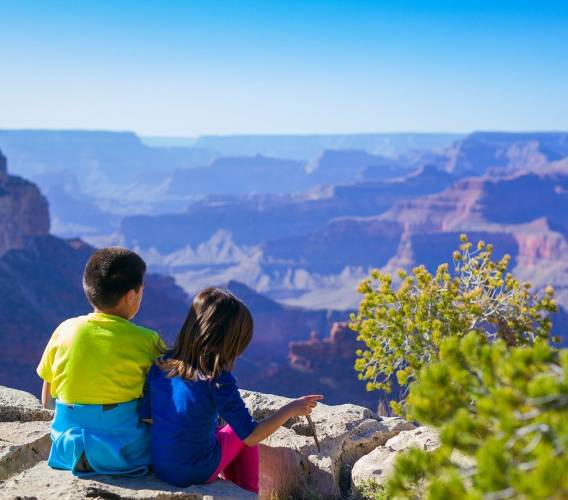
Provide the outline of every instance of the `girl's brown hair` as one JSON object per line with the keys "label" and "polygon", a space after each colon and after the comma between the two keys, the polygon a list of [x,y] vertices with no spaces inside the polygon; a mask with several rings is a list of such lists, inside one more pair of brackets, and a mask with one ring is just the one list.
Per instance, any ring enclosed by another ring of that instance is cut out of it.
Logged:
{"label": "girl's brown hair", "polygon": [[195,296],[186,319],[177,337],[174,347],[167,357],[160,358],[157,362],[158,367],[167,372],[168,378],[179,376],[187,380],[212,379],[219,375],[223,370],[231,370],[235,360],[246,348],[252,339],[253,329],[253,320],[249,310],[241,301],[228,291],[212,287],[203,290]]}

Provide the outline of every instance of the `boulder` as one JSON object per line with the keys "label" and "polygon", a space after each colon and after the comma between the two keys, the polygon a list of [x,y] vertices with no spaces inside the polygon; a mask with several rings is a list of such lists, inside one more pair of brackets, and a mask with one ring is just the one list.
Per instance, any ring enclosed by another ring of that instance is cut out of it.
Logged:
{"label": "boulder", "polygon": [[[262,498],[281,497],[300,497],[307,493],[326,498],[337,498],[348,495],[350,488],[350,469],[359,458],[378,446],[385,444],[390,438],[407,429],[414,429],[414,425],[400,418],[395,417],[382,419],[366,408],[350,404],[331,406],[319,403],[312,413],[312,419],[316,429],[321,447],[321,452],[317,450],[307,419],[301,418],[292,419],[284,426],[260,444],[260,486]],[[287,403],[291,399],[273,395],[242,391],[243,398],[252,415],[258,420],[265,418]]]}
{"label": "boulder", "polygon": [[117,500],[122,499],[135,500],[165,499],[202,500],[225,499],[245,500],[256,499],[255,495],[240,488],[228,481],[218,480],[208,485],[185,488],[172,487],[158,480],[152,475],[141,477],[96,476],[96,479],[74,477],[70,472],[51,469],[44,461],[0,484],[1,499],[24,499],[61,500],[87,498],[103,498]]}
{"label": "boulder", "polygon": [[359,459],[353,467],[351,476],[353,488],[358,488],[364,483],[371,480],[380,485],[384,483],[394,468],[394,464],[399,453],[410,448],[419,448],[429,451],[436,449],[440,444],[438,433],[433,429],[426,427],[419,427],[412,430],[406,430],[391,438],[382,446],[377,447],[373,451]]}
{"label": "boulder", "polygon": [[419,448],[428,451],[432,451],[440,446],[440,441],[438,432],[436,430],[429,427],[418,427],[412,430],[404,431],[393,437],[386,442],[385,446],[396,451],[402,451],[411,448]]}
{"label": "boulder", "polygon": [[52,419],[53,415],[53,411],[44,409],[39,400],[31,394],[26,392],[2,386],[0,386],[0,422],[13,422],[18,421],[22,422],[43,421],[48,421]]}
{"label": "boulder", "polygon": [[28,393],[0,386],[0,484],[1,498],[11,498],[72,499],[92,497],[100,498],[127,499],[179,498],[188,499],[249,499],[257,497],[227,481],[217,481],[209,485],[186,488],[174,488],[160,481],[154,476],[132,477],[96,476],[96,479],[81,479],[74,477],[69,471],[57,471],[47,466],[47,460],[51,444],[50,435],[50,421],[54,412],[44,409],[37,398]]}
{"label": "boulder", "polygon": [[36,421],[34,422],[0,422],[0,480],[5,479],[12,475],[32,466],[42,460],[46,460],[49,454],[51,444],[50,435],[50,424],[46,421]]}

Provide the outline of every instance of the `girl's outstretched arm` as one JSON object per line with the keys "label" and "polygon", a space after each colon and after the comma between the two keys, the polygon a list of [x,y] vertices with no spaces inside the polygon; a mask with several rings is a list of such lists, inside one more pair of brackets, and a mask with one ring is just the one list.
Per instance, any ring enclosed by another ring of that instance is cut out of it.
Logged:
{"label": "girl's outstretched arm", "polygon": [[323,395],[308,395],[294,400],[282,407],[271,416],[259,422],[254,431],[243,441],[247,445],[252,447],[268,437],[284,424],[288,419],[292,417],[310,415],[317,402],[323,399]]}

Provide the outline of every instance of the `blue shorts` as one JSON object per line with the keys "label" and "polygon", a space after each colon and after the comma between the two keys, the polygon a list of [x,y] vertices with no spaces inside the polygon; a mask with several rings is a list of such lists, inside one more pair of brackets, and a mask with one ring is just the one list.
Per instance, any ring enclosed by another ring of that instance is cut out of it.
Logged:
{"label": "blue shorts", "polygon": [[150,426],[140,420],[137,411],[139,400],[113,405],[91,405],[67,404],[56,401],[55,415],[51,427],[52,445],[48,463],[52,468],[70,470],[77,476],[87,476],[97,474],[119,474],[142,475],[148,472],[151,461],[150,454]]}

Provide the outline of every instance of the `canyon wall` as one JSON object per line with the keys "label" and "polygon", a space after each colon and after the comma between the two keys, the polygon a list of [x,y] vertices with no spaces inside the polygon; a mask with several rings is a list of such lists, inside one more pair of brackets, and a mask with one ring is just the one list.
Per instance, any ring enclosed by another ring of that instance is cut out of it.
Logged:
{"label": "canyon wall", "polygon": [[8,175],[6,158],[0,150],[0,228],[0,256],[11,249],[20,248],[24,245],[27,238],[35,236],[44,235],[49,233],[50,224],[47,200],[35,185],[19,177]]}

